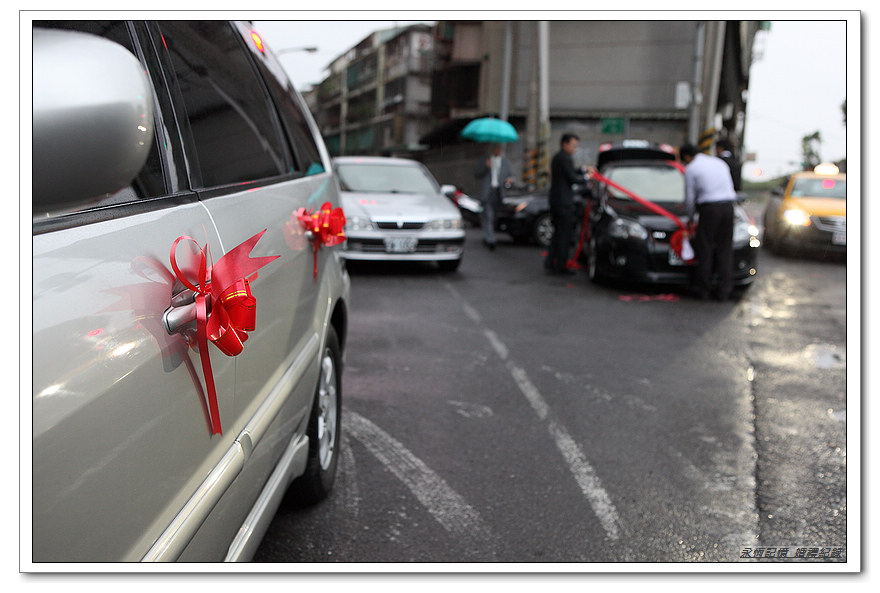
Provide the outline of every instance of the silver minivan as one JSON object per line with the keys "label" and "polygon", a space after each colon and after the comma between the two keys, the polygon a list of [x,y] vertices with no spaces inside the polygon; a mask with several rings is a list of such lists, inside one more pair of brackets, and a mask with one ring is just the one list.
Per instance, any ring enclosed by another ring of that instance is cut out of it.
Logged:
{"label": "silver minivan", "polygon": [[33,21],[33,233],[32,568],[55,562],[229,561],[250,560],[278,506],[285,501],[316,502],[328,495],[334,481],[340,445],[342,374],[350,283],[339,248],[302,221],[332,213],[344,224],[329,157],[309,111],[250,22]]}

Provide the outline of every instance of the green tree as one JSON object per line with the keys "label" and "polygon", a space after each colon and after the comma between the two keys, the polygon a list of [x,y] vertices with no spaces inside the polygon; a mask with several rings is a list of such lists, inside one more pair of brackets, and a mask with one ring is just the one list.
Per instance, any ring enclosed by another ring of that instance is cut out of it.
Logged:
{"label": "green tree", "polygon": [[821,162],[819,154],[819,148],[821,144],[821,134],[818,130],[802,138],[802,168],[805,170],[812,169]]}

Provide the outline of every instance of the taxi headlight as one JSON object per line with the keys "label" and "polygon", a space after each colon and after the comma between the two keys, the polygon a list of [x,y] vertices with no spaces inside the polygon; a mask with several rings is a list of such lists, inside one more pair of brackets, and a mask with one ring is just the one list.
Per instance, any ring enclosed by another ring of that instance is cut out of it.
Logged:
{"label": "taxi headlight", "polygon": [[808,213],[798,208],[794,208],[783,211],[783,217],[791,226],[810,226],[810,217]]}

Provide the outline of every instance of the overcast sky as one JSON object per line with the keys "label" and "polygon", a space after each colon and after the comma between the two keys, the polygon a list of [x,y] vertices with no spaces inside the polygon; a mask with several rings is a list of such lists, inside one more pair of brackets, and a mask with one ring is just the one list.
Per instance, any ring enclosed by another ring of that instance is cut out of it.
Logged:
{"label": "overcast sky", "polygon": [[[847,24],[844,20],[773,21],[770,32],[759,34],[755,47],[763,57],[752,64],[745,136],[745,150],[756,155],[756,160],[745,164],[743,171],[746,178],[753,180],[781,175],[797,168],[802,156],[801,146],[803,137],[819,130],[822,140],[819,153],[823,160],[838,160],[846,156],[846,129],[843,124],[841,106],[846,98]],[[256,21],[257,29],[276,52],[286,48],[318,47],[316,53],[290,52],[279,57],[296,87],[301,90],[321,81],[330,62],[375,30],[416,21],[377,21]],[[815,19],[817,13],[773,13],[774,16],[786,16]],[[758,19],[766,16],[758,13],[746,16]],[[858,76],[854,87],[858,91]]]}

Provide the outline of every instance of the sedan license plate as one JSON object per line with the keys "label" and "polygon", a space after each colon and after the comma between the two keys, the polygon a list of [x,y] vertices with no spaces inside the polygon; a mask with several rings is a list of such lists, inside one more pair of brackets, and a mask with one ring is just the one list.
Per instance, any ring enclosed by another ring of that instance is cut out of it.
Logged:
{"label": "sedan license plate", "polygon": [[411,253],[416,250],[417,240],[415,237],[395,237],[391,238],[384,238],[386,252],[391,253]]}
{"label": "sedan license plate", "polygon": [[831,240],[833,245],[846,245],[846,233],[838,232],[833,232]]}

